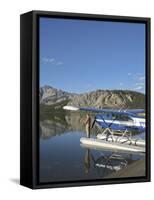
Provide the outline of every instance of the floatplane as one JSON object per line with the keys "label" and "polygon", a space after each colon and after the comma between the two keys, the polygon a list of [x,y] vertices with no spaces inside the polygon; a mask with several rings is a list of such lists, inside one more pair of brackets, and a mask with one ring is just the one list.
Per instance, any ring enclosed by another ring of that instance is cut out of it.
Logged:
{"label": "floatplane", "polygon": [[133,136],[132,133],[134,131],[138,133],[146,132],[145,131],[146,125],[145,118],[138,114],[144,113],[144,109],[118,109],[101,109],[86,107],[64,106],[63,109],[73,111],[87,111],[96,113],[94,121],[91,128],[93,127],[95,123],[103,130],[99,135],[98,133],[96,138],[88,138],[84,137],[80,138],[80,141],[83,146],[90,148],[99,148],[123,151],[129,152],[144,153],[145,153],[145,140]]}

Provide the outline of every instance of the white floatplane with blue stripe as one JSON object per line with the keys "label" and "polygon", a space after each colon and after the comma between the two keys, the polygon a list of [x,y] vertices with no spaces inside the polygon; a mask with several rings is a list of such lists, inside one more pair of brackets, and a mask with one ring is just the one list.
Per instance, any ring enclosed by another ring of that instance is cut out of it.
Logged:
{"label": "white floatplane with blue stripe", "polygon": [[[105,148],[117,150],[121,150],[135,152],[139,152],[144,153],[145,151],[145,140],[132,137],[131,132],[134,131],[139,132],[137,133],[145,132],[145,118],[137,114],[144,113],[144,109],[129,109],[125,110],[119,109],[121,110],[113,109],[102,109],[82,107],[69,106],[65,106],[62,108],[66,110],[77,111],[88,111],[98,113],[100,113],[95,115],[95,118],[93,123],[92,126],[93,127],[95,123],[100,127],[104,129],[102,133],[97,135],[97,138],[81,138],[80,141],[82,144],[93,147]],[[120,133],[120,136],[116,135]]]}

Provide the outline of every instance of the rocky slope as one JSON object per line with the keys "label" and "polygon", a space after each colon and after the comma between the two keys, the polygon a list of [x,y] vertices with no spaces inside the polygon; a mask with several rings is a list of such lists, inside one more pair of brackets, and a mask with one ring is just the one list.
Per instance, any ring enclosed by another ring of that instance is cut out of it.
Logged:
{"label": "rocky slope", "polygon": [[57,89],[50,86],[43,86],[45,87],[41,87],[40,90],[40,103],[43,104],[48,105],[52,105],[65,101],[69,100],[76,95],[74,94],[60,90]]}

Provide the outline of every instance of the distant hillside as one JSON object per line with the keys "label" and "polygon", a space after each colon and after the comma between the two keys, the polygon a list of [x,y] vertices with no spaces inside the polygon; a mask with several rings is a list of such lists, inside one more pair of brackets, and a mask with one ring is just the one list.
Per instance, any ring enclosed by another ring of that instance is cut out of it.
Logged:
{"label": "distant hillside", "polygon": [[76,94],[71,93],[56,89],[50,86],[45,86],[40,88],[40,101],[41,105],[49,105],[55,108],[56,109],[60,108],[65,105],[84,106],[94,107],[99,108],[137,108],[145,108],[145,95],[141,93],[133,91],[125,90],[99,90],[93,91],[88,93]]}
{"label": "distant hillside", "polygon": [[145,106],[145,96],[144,94],[133,91],[115,90],[96,90],[98,91],[88,92],[90,93],[81,94],[72,98],[70,102],[67,104],[71,105],[82,106],[86,106],[100,108],[144,108]]}
{"label": "distant hillside", "polygon": [[41,87],[40,90],[40,102],[41,104],[50,105],[58,104],[64,101],[68,101],[69,100],[73,97],[75,96],[75,94],[67,92],[60,90],[57,89],[50,86],[43,86],[45,87]]}

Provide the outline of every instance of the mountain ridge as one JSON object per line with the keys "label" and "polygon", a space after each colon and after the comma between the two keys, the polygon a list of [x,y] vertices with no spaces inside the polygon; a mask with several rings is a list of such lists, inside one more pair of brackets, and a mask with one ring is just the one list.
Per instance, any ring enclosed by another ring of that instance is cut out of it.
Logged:
{"label": "mountain ridge", "polygon": [[55,106],[58,104],[60,109],[60,104],[72,105],[75,106],[84,106],[100,108],[141,108],[145,109],[145,95],[139,92],[128,90],[105,90],[99,89],[94,91],[78,94],[69,92],[54,88],[54,87],[46,85],[40,88],[40,104],[51,106]]}

